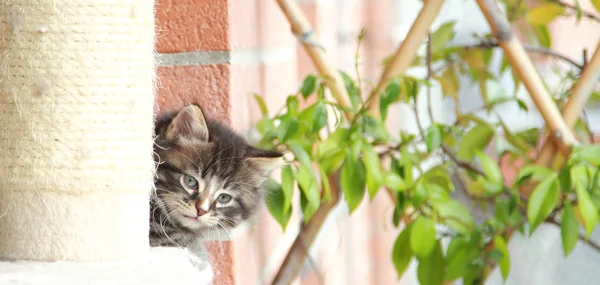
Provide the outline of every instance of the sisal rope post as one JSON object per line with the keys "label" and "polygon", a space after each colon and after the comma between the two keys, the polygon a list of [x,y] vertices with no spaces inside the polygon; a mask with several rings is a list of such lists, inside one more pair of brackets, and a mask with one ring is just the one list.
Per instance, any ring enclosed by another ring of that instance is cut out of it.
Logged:
{"label": "sisal rope post", "polygon": [[153,55],[154,30],[153,0],[78,0],[62,1],[40,0],[1,1],[0,11],[0,260],[40,260],[105,261],[138,258],[148,253],[148,194],[151,189],[153,169],[152,146],[154,70]]}

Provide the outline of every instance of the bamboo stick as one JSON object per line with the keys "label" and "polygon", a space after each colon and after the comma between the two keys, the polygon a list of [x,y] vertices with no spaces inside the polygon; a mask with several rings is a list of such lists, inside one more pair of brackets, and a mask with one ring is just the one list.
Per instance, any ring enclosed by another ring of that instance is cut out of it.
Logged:
{"label": "bamboo stick", "polygon": [[498,7],[494,0],[476,0],[479,6],[491,28],[492,32],[497,39],[499,44],[502,48],[513,70],[519,76],[534,102],[551,132],[551,137],[557,144],[559,149],[567,154],[571,145],[578,144],[572,132],[562,117],[557,107],[554,103],[543,82],[534,66],[520,42],[513,34],[511,30],[510,24]]}
{"label": "bamboo stick", "polygon": [[[323,76],[326,83],[331,91],[333,96],[340,105],[344,108],[349,108],[352,106],[349,100],[348,94],[342,79],[338,72],[332,66],[328,61],[324,49],[318,43],[311,25],[299,6],[295,0],[276,0],[280,8],[290,23],[292,31],[298,38],[315,65],[320,74]],[[345,114],[348,119],[352,119],[353,115],[347,111]]]}
{"label": "bamboo stick", "polygon": [[394,77],[404,73],[416,56],[418,48],[422,43],[427,35],[432,24],[437,17],[445,0],[426,0],[423,7],[412,26],[403,42],[399,46],[392,58],[384,70],[376,87],[370,94],[368,103],[369,113],[376,116],[379,114],[379,100],[380,94]]}
{"label": "bamboo stick", "polygon": [[[512,68],[523,82],[533,100],[543,117],[551,132],[551,137],[555,143],[546,143],[557,149],[564,151],[568,151],[571,146],[577,143],[577,142],[569,126],[560,113],[546,89],[538,73],[523,47],[512,33],[510,24],[506,18],[498,8],[497,3],[493,0],[476,0],[479,6],[491,28],[492,32],[497,39],[499,44],[504,51]],[[519,190],[525,197],[529,197],[532,187],[523,187]],[[556,152],[547,154],[552,161],[556,156]],[[514,233],[514,229],[507,233],[508,240],[512,237]],[[486,274],[488,277],[493,268],[486,268]],[[575,112],[574,107],[571,107]]]}
{"label": "bamboo stick", "polygon": [[[275,0],[286,17],[291,26],[293,32],[298,38],[315,65],[320,74],[324,77],[325,82],[331,91],[332,95],[341,107],[346,108],[352,107],[346,88],[341,77],[328,61],[324,49],[317,43],[315,34],[310,23],[296,2],[292,0]],[[331,200],[320,205],[317,211],[313,216],[308,223],[302,225],[298,234],[273,280],[272,284],[291,284],[295,278],[307,256],[309,250],[317,235],[331,210],[338,202],[340,198],[339,195],[338,176],[334,175],[329,178],[331,187]],[[353,120],[353,114],[350,112],[345,112],[345,117],[349,120]]]}
{"label": "bamboo stick", "polygon": [[[567,125],[571,128],[575,125],[585,105],[592,93],[600,78],[600,43],[598,43],[597,47],[589,63],[585,65],[584,69],[578,81],[574,86],[571,94],[563,110],[562,115]],[[556,147],[555,145],[546,141],[543,145],[539,154],[536,160],[536,164],[548,166],[549,168],[555,160]]]}
{"label": "bamboo stick", "polygon": [[332,208],[336,205],[340,198],[339,193],[339,185],[338,181],[339,175],[334,174],[329,179],[332,192],[331,200],[322,204],[309,222],[305,224],[303,223],[297,236],[289,250],[272,283],[274,285],[286,285],[291,284],[300,270],[303,263],[306,258],[310,248]]}

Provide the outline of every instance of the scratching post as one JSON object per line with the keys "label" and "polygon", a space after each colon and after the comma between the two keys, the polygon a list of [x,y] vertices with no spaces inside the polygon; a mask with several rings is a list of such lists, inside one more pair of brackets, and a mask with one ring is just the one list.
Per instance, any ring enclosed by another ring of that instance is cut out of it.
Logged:
{"label": "scratching post", "polygon": [[0,258],[5,260],[72,261],[114,261],[140,257],[148,253],[148,194],[151,189],[153,165],[152,159],[153,95],[153,45],[154,33],[153,0],[75,0],[63,1],[41,0],[13,0],[0,3]]}

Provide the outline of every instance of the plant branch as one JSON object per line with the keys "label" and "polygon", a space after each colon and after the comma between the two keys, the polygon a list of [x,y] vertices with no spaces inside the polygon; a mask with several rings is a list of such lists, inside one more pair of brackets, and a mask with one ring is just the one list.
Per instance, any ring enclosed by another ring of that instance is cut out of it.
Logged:
{"label": "plant branch", "polygon": [[[562,111],[562,116],[568,127],[572,128],[575,124],[591,95],[600,77],[600,43],[599,43],[589,63],[585,67],[579,79],[573,88],[570,96]],[[556,146],[550,142],[545,142],[540,151],[536,159],[536,163],[540,165],[549,166],[553,164],[555,158]]]}
{"label": "plant branch", "polygon": [[571,130],[562,118],[561,114],[545,86],[545,85],[535,67],[517,38],[512,33],[510,24],[503,13],[499,9],[495,0],[476,0],[479,6],[491,28],[493,34],[502,48],[511,66],[523,83],[551,132],[553,140],[563,153],[569,153],[572,146],[578,143]]}
{"label": "plant branch", "polygon": [[300,270],[302,265],[308,254],[308,250],[311,246],[325,221],[329,213],[338,202],[340,198],[339,183],[338,184],[339,177],[338,173],[335,173],[328,178],[331,186],[331,198],[329,201],[322,203],[316,212],[312,217],[308,223],[302,223],[299,233],[294,242],[288,251],[283,262],[280,267],[272,283],[270,284],[285,285],[291,284]]}
{"label": "plant branch", "polygon": [[[280,8],[288,20],[291,26],[293,35],[296,35],[315,65],[320,74],[323,76],[325,82],[328,86],[333,96],[342,108],[349,108],[351,105],[347,91],[340,75],[332,66],[327,59],[324,48],[318,42],[315,34],[310,23],[298,5],[297,1],[291,0],[276,0]],[[353,115],[349,112],[345,112],[346,117],[351,120]]]}
{"label": "plant branch", "polygon": [[[527,45],[523,45],[523,47],[526,51],[534,53],[546,55],[560,59],[567,62],[581,70],[583,69],[583,65],[578,63],[574,60],[565,55],[553,50],[542,47],[533,46]],[[478,44],[472,45],[463,46],[463,48],[479,48],[488,49],[500,47],[499,43],[493,39],[489,41],[485,41]]]}
{"label": "plant branch", "polygon": [[444,0],[428,0],[419,13],[411,28],[405,38],[396,51],[391,60],[385,67],[378,83],[368,97],[367,102],[370,114],[374,115],[379,114],[379,98],[380,94],[394,77],[404,73],[414,59],[421,44],[429,31],[430,27],[438,15]]}
{"label": "plant branch", "polygon": [[485,173],[479,167],[472,163],[467,161],[462,160],[456,156],[450,148],[444,144],[443,145],[442,143],[441,148],[446,155],[459,167],[469,170],[478,174],[484,177],[486,177]]}

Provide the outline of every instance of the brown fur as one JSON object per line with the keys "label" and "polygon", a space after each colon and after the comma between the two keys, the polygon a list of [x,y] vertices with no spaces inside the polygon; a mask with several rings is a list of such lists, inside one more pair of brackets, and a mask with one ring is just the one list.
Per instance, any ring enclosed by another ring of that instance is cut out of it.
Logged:
{"label": "brown fur", "polygon": [[[273,169],[281,164],[282,158],[280,153],[258,149],[248,145],[245,140],[222,125],[204,117],[202,110],[198,106],[190,105],[175,113],[158,120],[155,129],[156,137],[154,150],[157,167],[157,177],[155,183],[155,190],[151,196],[150,235],[151,246],[179,246],[186,247],[203,240],[227,239],[233,229],[250,220],[261,207],[263,198],[263,183]],[[198,183],[198,188],[194,189],[184,185],[191,175]],[[222,194],[229,195],[232,199],[226,203],[220,203],[217,198]],[[206,214],[197,216],[205,210]]]}

